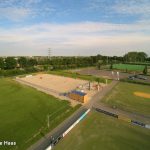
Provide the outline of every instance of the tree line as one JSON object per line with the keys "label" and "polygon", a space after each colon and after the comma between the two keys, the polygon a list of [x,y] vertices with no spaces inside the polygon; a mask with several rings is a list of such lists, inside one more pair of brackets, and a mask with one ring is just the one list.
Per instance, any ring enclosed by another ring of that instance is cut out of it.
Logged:
{"label": "tree line", "polygon": [[32,58],[30,59],[25,58],[27,57],[14,58],[16,57],[8,57],[6,58],[0,58],[0,68],[3,69],[7,69],[5,70],[10,69],[20,68],[31,67],[37,65],[37,60]]}
{"label": "tree line", "polygon": [[50,58],[46,57],[42,57],[42,56],[37,58],[37,57],[30,58],[26,57],[14,57],[0,58],[0,68],[3,69],[7,70],[9,69],[22,68],[35,67],[33,66],[41,65],[46,67],[47,66],[52,66],[54,70],[55,69],[60,69],[77,68],[82,67],[95,66],[100,61],[98,60],[102,60],[103,64],[109,64],[114,58],[115,62],[120,62],[122,58],[120,57],[110,57],[99,55],[95,56],[83,57],[64,57],[66,56],[58,57],[52,57]]}
{"label": "tree line", "polygon": [[128,53],[124,55],[124,61],[127,62],[143,62],[147,60],[147,61],[150,60],[150,58],[148,58],[148,55],[144,52],[128,52]]}
{"label": "tree line", "polygon": [[112,56],[114,57],[100,55],[83,57],[64,57],[66,56],[58,57],[52,57],[50,58],[42,56],[40,57],[14,57],[0,58],[0,69],[3,70],[3,69],[6,70],[18,68],[28,68],[38,66],[44,66],[46,70],[49,66],[54,69],[64,69],[75,68],[93,66],[98,66],[99,70],[100,69],[102,65],[106,65],[109,64],[111,68],[111,65],[112,67],[114,63],[125,63],[136,62],[140,63],[143,62],[150,61],[150,58],[146,53],[142,52],[130,52],[122,56]]}

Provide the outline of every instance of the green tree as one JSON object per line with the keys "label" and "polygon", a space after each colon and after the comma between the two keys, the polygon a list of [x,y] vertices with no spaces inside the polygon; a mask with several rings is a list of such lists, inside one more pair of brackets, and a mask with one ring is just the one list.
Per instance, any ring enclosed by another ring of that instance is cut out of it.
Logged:
{"label": "green tree", "polygon": [[97,82],[99,86],[100,83],[100,78],[96,78],[96,82]]}
{"label": "green tree", "polygon": [[148,56],[145,52],[138,52],[138,61],[140,62],[144,62]]}
{"label": "green tree", "polygon": [[0,58],[0,69],[4,69],[5,65],[3,58]]}
{"label": "green tree", "polygon": [[147,75],[148,70],[147,69],[147,65],[145,65],[145,67],[143,71],[143,74]]}
{"label": "green tree", "polygon": [[150,57],[149,56],[146,60],[146,61],[150,61]]}
{"label": "green tree", "polygon": [[49,68],[49,66],[48,65],[44,65],[43,67],[45,71],[46,69],[46,72]]}
{"label": "green tree", "polygon": [[17,63],[16,59],[13,57],[7,57],[5,60],[6,65],[6,69],[14,69],[16,67]]}
{"label": "green tree", "polygon": [[110,69],[113,69],[113,62],[111,62],[110,67]]}
{"label": "green tree", "polygon": [[100,71],[101,68],[102,63],[103,65],[103,60],[98,60],[97,66]]}
{"label": "green tree", "polygon": [[27,63],[29,67],[30,65],[30,67],[33,66],[37,65],[37,60],[32,58],[30,59],[29,59]]}
{"label": "green tree", "polygon": [[146,61],[147,55],[145,52],[128,52],[128,53],[124,55],[124,60],[127,62],[142,62]]}
{"label": "green tree", "polygon": [[23,68],[27,66],[27,59],[24,57],[20,57],[18,60],[18,62],[21,68],[22,67]]}

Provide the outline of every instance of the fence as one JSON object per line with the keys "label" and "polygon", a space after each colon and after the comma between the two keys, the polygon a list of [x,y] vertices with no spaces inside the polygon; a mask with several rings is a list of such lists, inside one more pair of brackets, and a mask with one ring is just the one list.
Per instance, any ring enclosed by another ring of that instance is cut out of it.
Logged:
{"label": "fence", "polygon": [[19,78],[16,78],[16,81],[19,81],[25,84],[35,88],[39,88],[39,89],[43,90],[54,93],[58,95],[60,95],[60,92],[52,89],[41,86],[36,84],[25,81]]}
{"label": "fence", "polygon": [[97,108],[93,108],[97,111],[100,112],[113,117],[118,118],[118,115],[115,114],[104,110]]}
{"label": "fence", "polygon": [[111,112],[109,112],[105,110],[103,110],[99,108],[94,107],[92,108],[98,112],[103,113],[107,115],[111,116],[120,120],[121,120],[125,121],[134,125],[139,125],[137,126],[143,127],[149,129],[150,129],[150,125],[149,124],[145,124],[139,121],[133,120],[127,117],[122,115],[118,115]]}
{"label": "fence", "polygon": [[90,109],[89,109],[81,115],[68,129],[63,132],[64,133],[60,135],[54,140],[50,141],[51,144],[46,148],[46,150],[50,150],[63,138],[77,125],[90,111]]}

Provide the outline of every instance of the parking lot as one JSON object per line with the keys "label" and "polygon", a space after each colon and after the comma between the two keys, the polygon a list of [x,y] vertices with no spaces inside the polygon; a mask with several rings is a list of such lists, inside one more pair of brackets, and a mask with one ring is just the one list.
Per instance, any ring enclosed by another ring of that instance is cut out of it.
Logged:
{"label": "parking lot", "polygon": [[[75,70],[75,72],[77,72],[81,74],[90,75],[96,76],[101,77],[99,76],[104,77],[110,79],[117,79],[117,72],[119,72],[119,78],[122,79],[128,78],[130,76],[135,75],[132,73],[126,73],[118,71],[113,71],[113,74],[112,71],[106,70],[99,70],[95,68],[87,68],[85,69]],[[134,79],[135,81],[146,82],[150,82],[150,76],[143,76],[147,78],[148,79],[144,80],[136,78]]]}
{"label": "parking lot", "polygon": [[[77,70],[75,71],[81,74],[90,75],[91,75],[104,77],[110,79],[115,79],[117,76],[117,71],[113,71],[114,74],[112,76],[112,71],[104,70],[98,70],[94,68],[88,68],[84,69]],[[123,79],[121,78],[126,78],[130,75],[132,74],[127,73],[123,73],[118,71],[119,73],[120,78]]]}

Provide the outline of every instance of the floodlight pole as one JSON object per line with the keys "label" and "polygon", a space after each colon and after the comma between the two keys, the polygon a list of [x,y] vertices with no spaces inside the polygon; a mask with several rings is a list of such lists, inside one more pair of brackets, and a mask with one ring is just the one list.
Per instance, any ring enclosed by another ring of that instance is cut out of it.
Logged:
{"label": "floodlight pole", "polygon": [[48,129],[50,125],[49,120],[49,114],[47,117],[48,121],[47,119],[48,122],[47,123]]}
{"label": "floodlight pole", "polygon": [[62,107],[58,110],[55,112],[51,114],[48,114],[47,117],[47,126],[49,129],[50,125],[50,117],[52,116],[61,110],[63,110],[61,109],[67,107],[65,106],[63,107]]}

